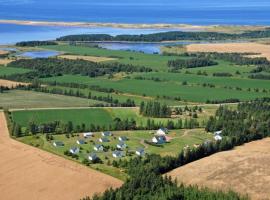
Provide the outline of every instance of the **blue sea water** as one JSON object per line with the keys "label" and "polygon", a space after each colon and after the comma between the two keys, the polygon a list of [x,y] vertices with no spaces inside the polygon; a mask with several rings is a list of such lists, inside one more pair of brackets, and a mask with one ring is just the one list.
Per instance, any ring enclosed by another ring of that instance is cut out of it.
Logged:
{"label": "blue sea water", "polygon": [[45,0],[0,0],[0,19],[34,20],[55,21],[76,21],[99,22],[134,23],[181,23],[202,25],[217,24],[247,24],[251,25],[270,24],[270,0],[224,0],[220,1],[216,0]]}
{"label": "blue sea water", "polygon": [[[76,21],[85,22],[144,23],[178,23],[200,25],[211,25],[215,24],[228,25],[270,25],[270,0],[225,0],[221,1],[213,0],[109,0],[20,0],[0,0],[0,19],[25,20],[58,21],[63,21],[72,22]],[[136,34],[151,33],[165,31],[170,31],[170,29],[166,30],[152,29],[120,29],[107,27],[103,28],[58,27],[40,26],[28,26],[5,24],[0,24],[0,44],[11,44],[19,41],[34,40],[47,40],[54,39],[61,36],[72,34],[95,33],[105,33],[113,35],[122,34]]]}

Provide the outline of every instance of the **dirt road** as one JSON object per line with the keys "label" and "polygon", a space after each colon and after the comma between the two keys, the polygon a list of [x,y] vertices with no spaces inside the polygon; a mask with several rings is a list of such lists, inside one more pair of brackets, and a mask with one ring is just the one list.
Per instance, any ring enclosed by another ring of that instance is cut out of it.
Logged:
{"label": "dirt road", "polygon": [[218,153],[209,157],[196,161],[167,173],[178,181],[187,184],[196,184],[200,186],[206,186],[215,189],[231,189],[242,194],[247,194],[254,200],[270,200],[270,138],[268,138],[263,140],[252,142],[237,148],[235,150]]}
{"label": "dirt road", "polygon": [[1,153],[0,160],[0,198],[6,200],[77,200],[87,195],[90,196],[96,193],[100,193],[111,187],[117,187],[121,186],[122,182],[114,178],[65,159],[16,141],[10,138],[6,124],[6,120],[2,111],[0,113],[0,149]]}

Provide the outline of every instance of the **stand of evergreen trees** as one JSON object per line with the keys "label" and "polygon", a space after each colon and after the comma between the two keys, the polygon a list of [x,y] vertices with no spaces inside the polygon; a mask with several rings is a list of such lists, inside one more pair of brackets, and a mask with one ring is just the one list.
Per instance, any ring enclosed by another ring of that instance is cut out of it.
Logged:
{"label": "stand of evergreen trees", "polygon": [[16,46],[21,47],[33,47],[37,46],[50,45],[57,45],[57,43],[53,41],[21,41],[23,42],[19,42],[15,44]]}
{"label": "stand of evergreen trees", "polygon": [[222,40],[231,40],[253,38],[263,38],[270,37],[270,30],[268,29],[258,31],[250,31],[239,34],[218,33],[216,32],[189,32],[175,31],[159,33],[148,34],[134,35],[121,35],[113,36],[105,34],[88,34],[74,35],[70,35],[58,38],[57,41],[91,42],[98,41],[131,41],[138,42],[136,41],[145,42],[158,42],[165,41],[188,40],[202,40],[207,41]]}
{"label": "stand of evergreen trees", "polygon": [[148,119],[145,125],[138,124],[135,119],[127,119],[129,118],[123,120],[119,118],[115,118],[112,123],[108,126],[101,126],[93,124],[83,124],[85,123],[75,125],[71,122],[67,122],[55,121],[47,123],[35,123],[34,121],[30,121],[27,127],[23,127],[15,122],[11,120],[12,128],[11,132],[14,137],[18,137],[30,135],[34,135],[38,133],[42,133],[43,134],[47,133],[54,134],[61,134],[77,132],[84,132],[89,131],[94,132],[110,130],[111,131],[137,130],[155,130],[161,128],[159,127],[164,127],[172,130],[175,129],[190,129],[199,128],[200,126],[199,122],[195,119],[186,119],[184,120],[180,119],[175,122],[171,120],[167,120],[167,122],[155,122],[154,120]]}
{"label": "stand of evergreen trees", "polygon": [[192,68],[203,67],[217,65],[218,63],[209,59],[210,58],[191,58],[193,59],[181,60],[182,59],[172,60],[168,61],[168,67],[171,68],[171,71],[176,71],[180,69],[187,68]]}
{"label": "stand of evergreen trees", "polygon": [[162,105],[158,102],[154,101],[150,101],[148,102],[141,102],[140,107],[140,114],[144,116],[150,117],[163,118],[171,117],[171,108],[165,104]]}
{"label": "stand of evergreen trees", "polygon": [[[24,68],[34,70],[35,72],[26,73],[29,78],[36,77],[42,77],[59,76],[63,74],[80,74],[80,75],[93,77],[100,76],[107,74],[111,74],[121,72],[125,72],[129,73],[136,72],[151,72],[153,69],[142,66],[134,66],[130,64],[123,64],[115,62],[116,63],[98,63],[82,60],[83,59],[77,60],[64,59],[54,58],[39,58],[35,59],[21,59],[10,63],[6,66],[11,67]],[[20,76],[23,77],[23,75]]]}

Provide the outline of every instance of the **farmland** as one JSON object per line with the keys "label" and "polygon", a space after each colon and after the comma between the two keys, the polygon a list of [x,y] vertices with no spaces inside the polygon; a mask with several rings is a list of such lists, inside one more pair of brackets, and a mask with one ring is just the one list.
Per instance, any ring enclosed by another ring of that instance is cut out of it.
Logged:
{"label": "farmland", "polygon": [[0,106],[4,108],[14,109],[23,108],[35,108],[68,107],[85,107],[92,106],[98,103],[102,103],[102,102],[91,100],[73,97],[69,97],[61,95],[47,94],[30,91],[16,90],[11,90],[0,94]]}
{"label": "farmland", "polygon": [[[16,111],[12,112],[12,117],[14,121],[24,127],[27,127],[29,122],[32,121],[38,124],[47,123],[55,121],[61,121],[65,123],[72,121],[74,126],[84,124],[89,128],[89,124],[94,124],[107,129],[112,125],[115,118],[118,118],[122,120],[130,119],[134,119],[137,125],[145,126],[148,118],[143,116],[139,114],[139,110],[136,108],[88,108],[74,109],[59,109],[55,110],[51,109],[47,110],[46,109],[38,110],[39,109]],[[216,107],[203,107],[202,113],[198,113],[198,120],[201,124],[206,121],[210,115],[214,114]],[[184,114],[176,119],[170,118],[151,118],[157,123],[165,123],[170,120],[177,122],[179,118],[183,120],[192,118],[188,114]]]}
{"label": "farmland", "polygon": [[6,76],[16,74],[21,74],[31,71],[29,70],[20,68],[16,68],[6,67],[0,66],[0,76]]}
{"label": "farmland", "polygon": [[263,140],[250,143],[231,151],[223,152],[214,155],[194,162],[183,167],[177,168],[167,174],[177,179],[185,184],[199,185],[201,187],[209,187],[214,189],[233,190],[238,192],[244,195],[249,194],[250,198],[256,200],[269,199],[270,194],[268,189],[270,186],[269,178],[270,179],[268,166],[270,161],[269,148],[270,139],[268,138]]}

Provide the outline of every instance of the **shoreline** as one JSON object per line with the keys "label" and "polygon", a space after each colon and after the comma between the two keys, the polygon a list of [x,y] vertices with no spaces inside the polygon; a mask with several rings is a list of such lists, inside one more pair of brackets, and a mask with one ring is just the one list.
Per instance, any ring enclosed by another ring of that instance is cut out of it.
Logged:
{"label": "shoreline", "polygon": [[183,31],[203,31],[226,32],[240,32],[250,30],[261,30],[266,28],[270,26],[265,26],[261,25],[257,26],[247,25],[202,25],[180,24],[166,24],[162,23],[150,24],[139,24],[117,23],[109,23],[87,22],[70,22],[52,21],[48,21],[16,20],[12,20],[0,19],[0,24],[12,24],[17,25],[40,26],[53,26],[58,27],[56,26],[71,27],[91,28],[98,27],[110,27],[114,28],[133,29],[179,29]]}

